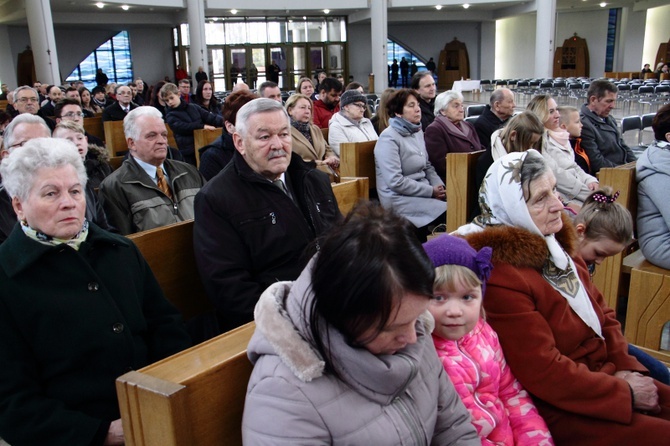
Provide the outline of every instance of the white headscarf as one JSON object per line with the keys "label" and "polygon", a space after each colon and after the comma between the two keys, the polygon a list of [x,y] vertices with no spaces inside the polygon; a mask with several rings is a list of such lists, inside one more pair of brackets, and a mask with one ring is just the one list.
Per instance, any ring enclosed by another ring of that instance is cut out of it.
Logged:
{"label": "white headscarf", "polygon": [[504,225],[522,228],[543,237],[549,250],[549,255],[542,271],[543,276],[568,302],[577,315],[602,338],[602,330],[597,315],[582,283],[577,274],[575,264],[556,239],[554,234],[545,235],[537,228],[530,215],[523,193],[521,182],[521,168],[527,157],[538,157],[543,160],[542,154],[533,149],[523,152],[514,152],[506,155],[494,162],[487,172],[479,192],[479,202],[482,212],[473,222],[458,229],[459,234],[478,232],[488,225]]}

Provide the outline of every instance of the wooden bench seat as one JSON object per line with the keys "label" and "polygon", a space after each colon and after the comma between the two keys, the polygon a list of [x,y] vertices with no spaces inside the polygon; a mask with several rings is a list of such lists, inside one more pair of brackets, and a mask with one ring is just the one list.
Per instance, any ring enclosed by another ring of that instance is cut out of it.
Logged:
{"label": "wooden bench seat", "polygon": [[477,161],[484,151],[478,151],[469,153],[448,153],[446,159],[446,187],[447,209],[447,232],[452,232],[456,230],[461,226],[468,223],[473,212],[472,208],[477,202],[476,197],[478,193],[477,187],[475,183]]}
{"label": "wooden bench seat", "polygon": [[139,370],[127,373],[117,379],[116,385],[124,431],[126,446],[211,446],[220,445],[233,446],[242,445],[241,427],[247,384],[253,367],[246,355],[246,348],[255,328],[253,322],[229,332]]}
{"label": "wooden bench seat", "polygon": [[194,130],[194,145],[196,161],[196,167],[200,168],[199,167],[200,161],[200,153],[199,151],[201,148],[213,143],[216,139],[222,135],[223,129],[218,127],[216,130],[208,130],[202,129]]}
{"label": "wooden bench seat", "polygon": [[83,123],[84,128],[87,133],[92,135],[104,141],[105,137],[104,127],[100,116],[94,116],[96,117],[84,118]]}
{"label": "wooden bench seat", "polygon": [[369,141],[357,143],[340,143],[340,172],[342,177],[367,177],[369,180],[369,189],[376,189],[376,174],[374,156],[374,150],[376,141]]}
{"label": "wooden bench seat", "polygon": [[339,183],[332,183],[333,192],[337,200],[338,206],[341,213],[346,216],[360,200],[369,200],[369,179],[365,177],[359,178],[343,177]]}

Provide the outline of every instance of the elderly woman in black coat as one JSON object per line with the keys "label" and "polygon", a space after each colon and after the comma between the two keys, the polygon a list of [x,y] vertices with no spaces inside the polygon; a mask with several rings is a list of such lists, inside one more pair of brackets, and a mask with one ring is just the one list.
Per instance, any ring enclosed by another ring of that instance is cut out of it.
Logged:
{"label": "elderly woman in black coat", "polygon": [[176,310],[166,301],[154,276],[137,248],[129,240],[102,230],[85,219],[85,168],[75,146],[65,139],[38,138],[13,151],[0,165],[0,173],[19,221],[8,238],[0,247],[0,403],[0,436],[10,444],[89,445],[120,445],[124,440],[115,388],[115,379],[129,370],[137,369],[189,347],[190,342]]}

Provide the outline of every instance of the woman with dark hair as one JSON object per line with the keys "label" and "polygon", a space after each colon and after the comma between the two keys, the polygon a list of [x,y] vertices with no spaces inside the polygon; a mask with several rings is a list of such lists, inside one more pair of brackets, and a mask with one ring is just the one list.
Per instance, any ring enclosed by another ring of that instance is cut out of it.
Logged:
{"label": "woman with dark hair", "polygon": [[252,100],[258,98],[258,95],[247,90],[240,90],[227,96],[222,108],[222,116],[224,123],[222,135],[211,144],[200,149],[200,161],[199,170],[203,177],[208,181],[221,171],[231,160],[236,150],[233,141],[232,135],[235,130],[236,115],[241,107]]}
{"label": "woman with dark hair", "polygon": [[480,441],[469,421],[469,417],[438,359],[431,341],[432,318],[427,313],[434,275],[432,264],[415,237],[412,225],[406,220],[372,203],[358,205],[343,223],[332,228],[320,243],[321,250],[309,263],[295,282],[277,282],[262,294],[255,311],[256,331],[248,347],[248,355],[255,365],[249,382],[242,426],[244,445],[380,444],[480,445]]}
{"label": "woman with dark hair", "polygon": [[202,80],[197,85],[195,94],[192,98],[193,103],[216,115],[221,115],[221,107],[218,101],[213,94],[213,84],[207,80]]}
{"label": "woman with dark hair", "polygon": [[670,388],[646,375],[648,371],[631,355],[613,309],[608,307],[600,293],[590,280],[585,261],[578,255],[577,236],[556,193],[556,180],[543,155],[532,150],[510,153],[497,160],[488,171],[479,193],[481,213],[472,223],[458,229],[476,250],[488,245],[493,248],[493,270],[487,285],[484,305],[488,321],[498,335],[508,364],[516,378],[531,395],[540,413],[547,423],[556,445],[584,446],[605,445],[670,444]]}
{"label": "woman with dark hair", "polygon": [[429,161],[421,125],[421,112],[418,93],[411,89],[400,89],[392,95],[387,105],[387,110],[390,117],[388,128],[382,132],[374,150],[377,190],[381,204],[407,218],[417,229],[417,236],[424,242],[430,226],[446,222],[446,196],[444,184]]}
{"label": "woman with dark hair", "polygon": [[637,227],[640,247],[646,259],[663,268],[670,269],[670,202],[667,197],[668,189],[670,182],[670,104],[666,104],[658,110],[652,122],[655,140],[640,156],[636,165],[636,178],[638,182],[638,202]]}
{"label": "woman with dark hair", "polygon": [[93,114],[102,113],[102,108],[95,103],[92,99],[91,92],[87,88],[82,86],[78,90],[80,94],[81,100],[81,104],[82,110],[87,110]]}

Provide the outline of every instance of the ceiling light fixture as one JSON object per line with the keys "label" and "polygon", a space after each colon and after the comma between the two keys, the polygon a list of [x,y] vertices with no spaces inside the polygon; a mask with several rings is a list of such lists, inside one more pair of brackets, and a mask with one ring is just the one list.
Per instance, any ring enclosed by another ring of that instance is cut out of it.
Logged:
{"label": "ceiling light fixture", "polygon": [[469,4],[465,3],[464,5],[463,3],[463,8],[466,9],[467,9],[471,6]]}
{"label": "ceiling light fixture", "polygon": [[330,12],[330,10],[329,9],[325,9],[322,11],[326,14],[329,14]]}
{"label": "ceiling light fixture", "polygon": [[236,13],[237,15],[238,11],[237,9],[233,9],[229,11],[232,13],[231,14],[235,15]]}
{"label": "ceiling light fixture", "polygon": [[607,6],[607,3],[603,2],[601,4],[600,2],[600,7],[604,8],[605,7]]}
{"label": "ceiling light fixture", "polygon": [[439,5],[439,4],[435,6],[435,9],[438,10],[438,11],[442,9],[442,5]]}
{"label": "ceiling light fixture", "polygon": [[96,6],[101,9],[104,8],[105,4],[101,2],[97,2],[99,3],[96,3]]}
{"label": "ceiling light fixture", "polygon": [[124,11],[128,11],[129,10],[129,6],[124,4],[124,5],[121,6],[121,7]]}

